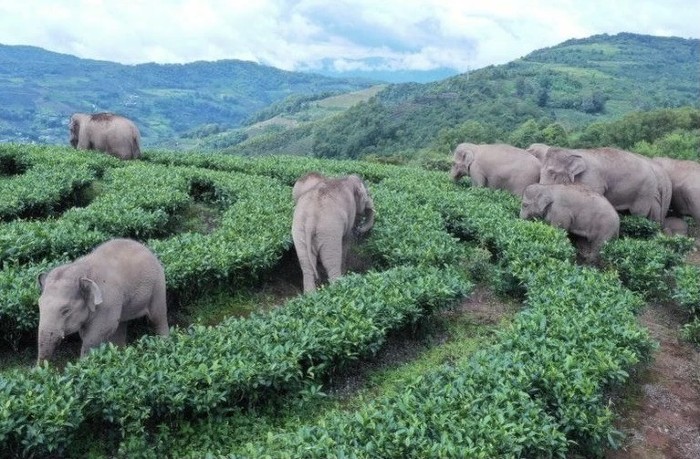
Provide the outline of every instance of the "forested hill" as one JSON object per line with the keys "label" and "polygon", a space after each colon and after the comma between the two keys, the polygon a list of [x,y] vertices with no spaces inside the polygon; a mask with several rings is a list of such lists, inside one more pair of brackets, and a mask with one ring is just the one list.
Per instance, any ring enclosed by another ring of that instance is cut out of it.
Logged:
{"label": "forested hill", "polygon": [[113,111],[135,119],[140,128],[146,145],[159,144],[205,125],[216,125],[220,129],[237,127],[255,112],[292,94],[323,94],[342,93],[372,86],[368,80],[334,78],[305,73],[289,72],[249,62],[233,60],[162,65],[158,64],[124,65],[111,62],[83,59],[34,47],[0,45],[0,141],[33,141],[45,143],[67,143],[67,120],[72,112]]}
{"label": "forested hill", "polygon": [[599,35],[584,39],[570,40],[553,47],[539,50],[505,65],[491,66],[430,84],[392,84],[368,102],[358,105],[331,119],[267,137],[262,141],[249,141],[233,147],[232,151],[254,154],[264,151],[284,151],[288,146],[281,138],[292,138],[297,145],[310,145],[309,153],[322,157],[358,157],[374,154],[410,155],[412,151],[436,147],[446,138],[466,135],[474,141],[507,141],[513,132],[529,120],[544,124],[555,123],[566,131],[579,130],[593,122],[616,119],[629,112],[685,106],[698,107],[700,102],[700,40],[650,36],[622,33],[614,36]]}

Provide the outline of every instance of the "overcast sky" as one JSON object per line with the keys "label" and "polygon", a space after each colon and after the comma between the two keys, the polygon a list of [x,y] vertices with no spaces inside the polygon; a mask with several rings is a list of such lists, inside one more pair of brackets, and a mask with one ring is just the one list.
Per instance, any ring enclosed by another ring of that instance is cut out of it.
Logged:
{"label": "overcast sky", "polygon": [[244,59],[287,70],[301,71],[331,69],[340,71],[365,69],[380,70],[430,70],[438,68],[451,68],[459,72],[507,62],[540,48],[554,45],[571,38],[580,38],[601,33],[633,32],[661,36],[700,37],[700,0],[286,0],[0,0],[0,43],[30,45],[87,58],[114,61],[127,64],[150,62],[183,63],[199,60]]}

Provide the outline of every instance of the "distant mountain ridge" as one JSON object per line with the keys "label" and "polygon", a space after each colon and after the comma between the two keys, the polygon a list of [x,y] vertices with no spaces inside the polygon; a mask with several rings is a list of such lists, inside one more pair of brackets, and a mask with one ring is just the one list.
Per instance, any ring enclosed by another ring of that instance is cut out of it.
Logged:
{"label": "distant mountain ridge", "polygon": [[576,130],[595,122],[616,119],[630,112],[686,106],[700,107],[700,40],[621,33],[569,40],[555,46],[538,50],[507,64],[487,67],[429,83],[410,83],[379,85],[365,79],[334,78],[306,73],[289,72],[244,61],[197,62],[189,64],[153,64],[127,65],[83,59],[27,46],[0,46],[0,141],[67,143],[67,118],[73,111],[114,111],[136,119],[147,147],[222,149],[248,155],[286,153],[333,157],[405,154],[446,144],[446,140],[467,131],[486,133],[482,138],[504,140],[524,122],[556,123],[561,130]]}
{"label": "distant mountain ridge", "polygon": [[616,119],[630,112],[687,106],[700,107],[700,40],[621,33],[616,35],[603,34],[581,39],[568,40],[556,46],[535,51],[522,58],[503,65],[490,66],[432,83],[390,85],[365,103],[361,103],[334,117],[315,121],[313,125],[298,125],[287,131],[275,132],[231,146],[229,151],[242,154],[268,154],[300,149],[293,145],[304,146],[306,153],[321,157],[357,158],[369,155],[410,155],[422,149],[442,149],[454,137],[464,138],[465,132],[478,141],[505,141],[524,123],[530,120],[546,124],[556,123],[556,130],[577,131],[594,122]]}
{"label": "distant mountain ridge", "polygon": [[66,122],[72,112],[112,111],[133,118],[141,128],[145,145],[157,144],[177,138],[186,131],[213,124],[228,128],[236,127],[257,111],[292,94],[341,93],[367,88],[375,82],[358,78],[336,78],[308,73],[290,72],[245,61],[229,60],[183,64],[150,64],[128,65],[88,59],[47,51],[37,47],[0,45],[0,141],[32,141],[46,143],[64,143],[67,138]]}

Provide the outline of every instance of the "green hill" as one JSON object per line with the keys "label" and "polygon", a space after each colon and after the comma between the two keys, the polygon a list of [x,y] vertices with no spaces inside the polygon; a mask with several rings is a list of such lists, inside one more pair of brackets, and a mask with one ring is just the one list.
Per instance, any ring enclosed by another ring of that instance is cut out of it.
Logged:
{"label": "green hill", "polygon": [[614,36],[599,35],[584,39],[570,40],[553,47],[539,50],[505,65],[492,66],[429,84],[403,84],[391,85],[366,102],[359,104],[336,116],[267,133],[263,138],[251,139],[234,147],[230,151],[246,154],[276,153],[290,151],[289,145],[308,145],[307,153],[322,157],[358,158],[368,155],[409,155],[426,147],[442,151],[446,139],[468,136],[476,141],[508,141],[513,133],[527,120],[544,124],[555,123],[566,132],[579,131],[592,123],[616,119],[630,112],[686,106],[700,107],[700,53],[700,40],[650,36],[622,33]]}
{"label": "green hill", "polygon": [[242,61],[199,62],[181,65],[144,64],[132,66],[83,59],[30,47],[0,45],[0,141],[67,143],[66,119],[74,111],[113,111],[134,118],[142,130],[145,146],[179,149],[218,150],[247,155],[296,154],[324,157],[356,158],[370,155],[410,157],[423,150],[443,154],[455,140],[527,142],[533,131],[550,131],[547,136],[557,138],[580,132],[592,124],[618,119],[627,113],[688,106],[700,108],[700,40],[621,33],[566,41],[554,47],[542,49],[504,65],[491,66],[432,83],[376,85],[366,80],[333,78],[310,74],[289,72]]}
{"label": "green hill", "polygon": [[254,113],[290,95],[344,93],[372,86],[368,80],[332,78],[313,74],[285,71],[248,62],[233,60],[162,65],[156,64],[124,65],[110,62],[82,59],[33,47],[0,45],[0,141],[13,141],[49,143],[67,143],[67,120],[72,112],[113,111],[132,118],[139,124],[145,145],[167,145],[182,134],[206,126],[222,130],[238,127]]}

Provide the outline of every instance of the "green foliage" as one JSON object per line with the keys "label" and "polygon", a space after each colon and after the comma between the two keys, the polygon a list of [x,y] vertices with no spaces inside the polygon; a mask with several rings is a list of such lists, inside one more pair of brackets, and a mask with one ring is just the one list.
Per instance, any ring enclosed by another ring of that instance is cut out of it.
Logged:
{"label": "green foliage", "polygon": [[621,280],[629,288],[644,295],[648,298],[665,299],[670,299],[673,274],[674,268],[682,263],[685,256],[694,246],[694,241],[689,238],[659,235],[653,239],[643,240],[624,238],[610,241],[602,248],[601,257],[605,263],[611,265],[619,274]]}
{"label": "green foliage", "polygon": [[[478,143],[508,142],[524,147],[535,141],[562,146],[619,146],[630,150],[636,142],[647,138],[637,136],[627,129],[608,129],[605,124],[631,112],[645,113],[653,109],[672,109],[685,106],[697,112],[700,89],[697,84],[697,41],[626,34],[612,36],[602,35],[580,40],[571,40],[554,47],[541,50],[505,65],[488,67],[429,84],[408,84],[390,85],[367,103],[359,104],[340,114],[320,119],[304,132],[296,132],[288,150],[296,152],[297,143],[308,147],[307,153],[320,157],[360,158],[370,155],[394,155],[398,152],[408,157],[423,149],[430,149],[442,154],[449,154],[457,143],[467,141]],[[285,152],[285,131],[266,140],[276,151]],[[236,153],[259,154],[260,146],[239,144]],[[669,132],[661,123],[658,131],[649,134],[655,139]],[[664,68],[665,77],[659,78],[657,68]]]}
{"label": "green foliage", "polygon": [[[618,438],[605,394],[609,388],[626,382],[630,368],[647,358],[654,345],[633,314],[643,303],[642,297],[675,294],[679,301],[694,302],[698,274],[678,268],[693,242],[685,238],[620,239],[605,246],[606,272],[573,265],[575,252],[564,231],[542,223],[519,220],[520,199],[506,192],[452,183],[447,173],[373,163],[292,157],[249,158],[193,153],[147,152],[144,161],[105,167],[92,203],[45,222],[54,239],[47,249],[30,242],[4,252],[8,260],[0,276],[1,310],[11,321],[1,321],[5,335],[36,327],[36,274],[89,243],[75,237],[76,214],[91,222],[96,237],[115,231],[151,230],[147,222],[135,227],[130,214],[181,214],[194,202],[207,202],[222,209],[213,231],[172,233],[174,225],[158,226],[160,238],[146,240],[164,263],[169,291],[193,295],[211,286],[248,282],[275,264],[291,246],[289,231],[292,211],[290,185],[310,169],[332,175],[358,173],[368,182],[377,210],[376,222],[363,247],[384,271],[346,276],[310,295],[299,295],[274,310],[243,319],[229,318],[215,326],[196,325],[172,331],[170,338],[144,337],[122,350],[107,344],[60,371],[46,368],[0,374],[0,439],[2,450],[13,456],[65,455],[85,429],[100,425],[106,455],[157,457],[169,455],[167,425],[235,411],[240,413],[241,428],[255,422],[256,407],[319,396],[332,369],[376,352],[391,331],[416,323],[423,316],[461,300],[473,287],[467,275],[490,279],[495,272],[502,289],[523,297],[528,307],[499,332],[496,341],[463,361],[449,362],[410,380],[402,389],[347,411],[340,409],[252,438],[232,429],[231,449],[215,453],[255,457],[452,457],[564,457],[574,442],[587,455],[598,455]],[[116,198],[144,181],[153,189],[152,203],[147,197]],[[111,212],[128,213],[123,227]],[[207,452],[190,450],[192,456],[206,456]],[[12,221],[7,226],[30,222]]]}
{"label": "green foliage", "polygon": [[700,268],[694,266],[686,265],[675,267],[674,274],[675,286],[672,297],[679,304],[688,310],[690,314],[696,318],[700,316]]}
{"label": "green foliage", "polygon": [[[636,145],[640,147],[640,153],[662,156],[667,156],[685,159],[688,153],[684,150],[698,143],[697,137],[700,130],[700,109],[686,107],[677,109],[663,109],[648,111],[641,111],[628,114],[616,121],[593,123],[582,132],[576,142],[576,146],[581,147],[614,146],[624,149],[633,149]],[[697,150],[693,153],[686,159],[697,159]],[[665,152],[659,154],[659,147],[670,148]],[[674,149],[674,143],[681,147],[681,151]],[[658,141],[660,145],[653,145]]]}
{"label": "green foliage", "polygon": [[700,161],[700,157],[698,153],[700,150],[700,130],[696,129],[693,131],[686,131],[678,130],[667,134],[650,144],[646,141],[641,141],[634,144],[631,150],[650,157],[661,156],[669,157],[682,160],[687,160]]}
{"label": "green foliage", "polygon": [[636,215],[622,215],[620,219],[620,230],[619,232],[621,237],[627,237],[639,239],[649,239],[659,234],[661,230],[661,226],[659,223],[644,217]]}
{"label": "green foliage", "polygon": [[693,343],[700,346],[700,318],[696,317],[693,320],[683,326],[681,330],[681,337],[685,340]]}
{"label": "green foliage", "polygon": [[[186,331],[175,331],[169,339],[145,338],[123,350],[104,345],[88,357],[68,366],[62,374],[50,373],[44,381],[35,374],[17,374],[0,386],[0,398],[15,397],[20,401],[14,410],[4,412],[0,422],[0,438],[14,450],[21,444],[28,451],[62,451],[82,422],[110,422],[122,427],[126,442],[133,442],[144,433],[143,422],[150,417],[170,417],[179,413],[211,413],[233,403],[258,400],[278,391],[302,390],[304,380],[320,380],[335,361],[352,359],[377,351],[387,331],[416,320],[424,314],[464,296],[471,285],[455,271],[406,267],[362,276],[347,276],[314,294],[297,298],[267,315],[256,315],[247,320],[230,319],[217,327],[194,326]],[[78,422],[64,422],[54,427],[54,435],[35,438],[17,426],[26,415],[36,418],[38,423],[54,424],[52,411],[46,411],[28,395],[15,388],[32,384],[40,394],[53,390],[69,402],[67,409]]]}

